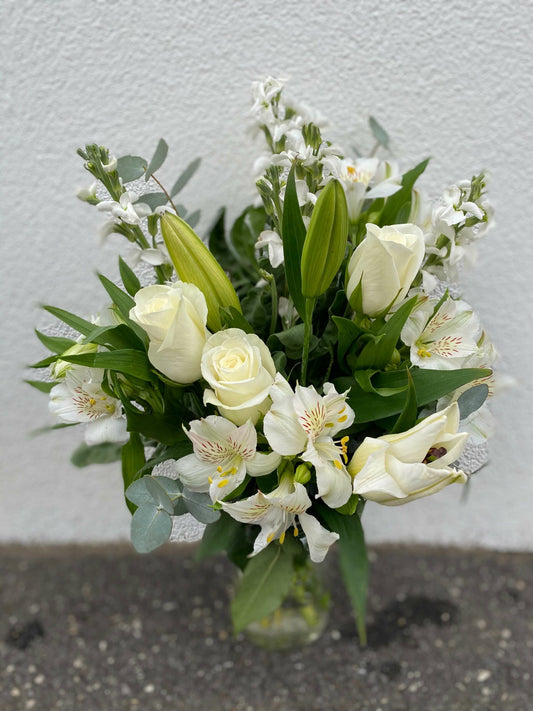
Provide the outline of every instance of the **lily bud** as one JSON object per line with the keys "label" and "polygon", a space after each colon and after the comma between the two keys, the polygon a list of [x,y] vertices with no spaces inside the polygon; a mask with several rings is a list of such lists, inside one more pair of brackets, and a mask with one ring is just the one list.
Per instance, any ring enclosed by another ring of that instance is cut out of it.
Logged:
{"label": "lily bud", "polygon": [[[71,356],[89,353],[95,353],[98,348],[97,344],[91,343],[76,343],[61,354],[63,356]],[[59,357],[52,366],[51,369],[51,375],[55,381],[65,377],[68,371],[75,366],[71,363],[66,361]]]}
{"label": "lily bud", "polygon": [[180,280],[197,286],[205,297],[208,309],[207,326],[212,331],[221,330],[222,326],[219,313],[219,308],[231,306],[241,311],[240,302],[232,285],[222,268],[209,250],[188,224],[177,215],[167,212],[161,217],[161,229],[164,241],[173,264]]}
{"label": "lily bud", "polygon": [[294,477],[294,481],[301,484],[307,484],[311,478],[311,474],[309,466],[305,463],[300,463],[296,468]]}
{"label": "lily bud", "polygon": [[346,197],[341,184],[336,180],[330,180],[321,193],[313,210],[303,249],[301,261],[302,293],[305,297],[317,297],[324,293],[330,285],[342,262],[345,254],[348,234],[348,221]]}

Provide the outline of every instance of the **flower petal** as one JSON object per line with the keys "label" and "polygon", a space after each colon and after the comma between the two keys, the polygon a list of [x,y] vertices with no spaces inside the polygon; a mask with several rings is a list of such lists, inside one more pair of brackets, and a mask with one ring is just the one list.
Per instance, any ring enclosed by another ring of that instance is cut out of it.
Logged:
{"label": "flower petal", "polygon": [[331,532],[324,528],[313,515],[301,513],[298,517],[308,544],[310,557],[312,561],[318,563],[323,561],[330,547],[339,537],[338,533]]}

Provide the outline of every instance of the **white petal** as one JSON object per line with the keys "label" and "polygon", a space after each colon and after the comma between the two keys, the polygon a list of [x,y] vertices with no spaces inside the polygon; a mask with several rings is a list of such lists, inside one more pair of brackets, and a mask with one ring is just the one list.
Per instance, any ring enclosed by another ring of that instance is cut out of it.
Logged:
{"label": "white petal", "polygon": [[175,468],[179,478],[189,490],[197,492],[205,492],[209,491],[209,478],[213,473],[216,468],[216,463],[203,461],[193,453],[185,456],[175,463]]}
{"label": "white petal", "polygon": [[102,416],[88,423],[85,430],[84,436],[86,444],[91,446],[107,442],[125,443],[130,438],[126,428],[126,419],[123,417],[112,417]]}
{"label": "white petal", "polygon": [[298,517],[308,544],[311,561],[318,563],[323,561],[330,547],[339,537],[338,533],[331,532],[321,526],[315,517],[305,513],[301,513]]}
{"label": "white petal", "polygon": [[256,477],[266,475],[274,471],[279,465],[281,461],[281,456],[275,452],[272,452],[267,454],[256,452],[253,458],[246,461],[246,469],[248,474]]}

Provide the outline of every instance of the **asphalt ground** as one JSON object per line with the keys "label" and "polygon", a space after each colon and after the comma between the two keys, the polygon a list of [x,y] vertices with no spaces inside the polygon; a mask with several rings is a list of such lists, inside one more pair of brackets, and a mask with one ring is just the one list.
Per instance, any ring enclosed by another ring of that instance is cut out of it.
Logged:
{"label": "asphalt ground", "polygon": [[196,563],[193,558],[195,546],[174,544],[142,557],[127,546],[85,547],[0,547],[0,711],[54,711],[149,711],[163,709],[170,711],[526,711],[533,709],[533,622],[531,616],[533,581],[533,554],[400,546],[372,548],[367,647],[362,649],[357,642],[349,605],[333,558],[326,568],[333,599],[331,619],[323,637],[308,648],[286,653],[270,653],[255,648],[242,636],[232,637],[228,600],[235,572],[223,557]]}

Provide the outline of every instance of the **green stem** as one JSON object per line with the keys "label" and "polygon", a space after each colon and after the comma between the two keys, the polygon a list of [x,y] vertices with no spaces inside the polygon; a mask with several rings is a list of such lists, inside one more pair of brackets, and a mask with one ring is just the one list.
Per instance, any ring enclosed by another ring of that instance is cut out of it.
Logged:
{"label": "green stem", "polygon": [[271,316],[270,329],[269,334],[271,335],[276,332],[276,327],[278,315],[278,295],[276,282],[274,274],[272,277],[270,284],[271,288],[271,294],[272,302],[271,306],[272,310]]}
{"label": "green stem", "polygon": [[306,386],[308,361],[309,355],[310,341],[312,333],[312,317],[316,300],[316,297],[306,297],[306,306],[304,338],[302,356],[301,379],[301,385]]}

